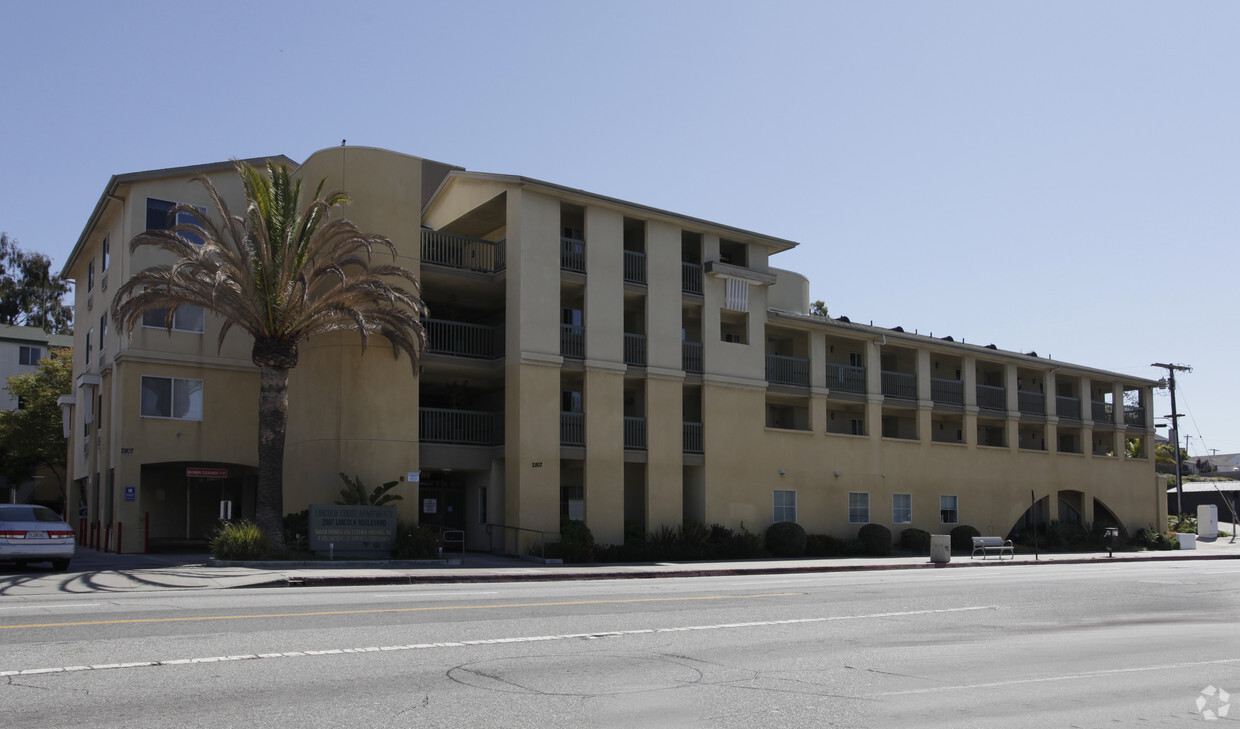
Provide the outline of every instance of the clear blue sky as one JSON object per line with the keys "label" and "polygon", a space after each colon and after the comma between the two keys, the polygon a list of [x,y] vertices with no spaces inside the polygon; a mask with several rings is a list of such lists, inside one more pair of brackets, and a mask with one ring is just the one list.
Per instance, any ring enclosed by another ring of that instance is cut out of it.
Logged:
{"label": "clear blue sky", "polygon": [[[529,176],[799,241],[802,245],[772,262],[810,276],[812,296],[855,321],[935,333],[1157,380],[1152,361],[1190,364],[1178,391],[1190,453],[1239,452],[1236,248],[1240,226],[1240,2],[701,2],[681,0],[602,2],[123,2],[9,2],[0,25],[0,130],[0,229],[62,265],[111,174],[277,153],[303,161],[312,151],[341,143],[384,147],[481,171]],[[1155,414],[1170,413],[1168,397],[1159,395]]]}

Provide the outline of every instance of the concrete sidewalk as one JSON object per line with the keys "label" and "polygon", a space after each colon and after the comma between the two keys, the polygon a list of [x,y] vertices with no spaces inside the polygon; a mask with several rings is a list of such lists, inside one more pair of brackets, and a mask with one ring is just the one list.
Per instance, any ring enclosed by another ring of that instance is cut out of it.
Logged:
{"label": "concrete sidewalk", "polygon": [[926,557],[864,557],[664,563],[546,565],[518,558],[476,553],[428,562],[361,562],[227,563],[217,567],[206,554],[108,554],[80,547],[69,572],[55,573],[34,566],[19,571],[0,564],[0,596],[218,589],[249,587],[419,584],[658,578],[742,574],[790,574],[869,570],[998,567],[1014,564],[1040,565],[1179,560],[1240,559],[1240,540],[1224,537],[1210,541],[1198,540],[1195,550],[1120,552],[1109,558],[1106,552],[1040,554],[1018,553],[1014,559],[976,559],[954,554],[949,564],[932,565]]}

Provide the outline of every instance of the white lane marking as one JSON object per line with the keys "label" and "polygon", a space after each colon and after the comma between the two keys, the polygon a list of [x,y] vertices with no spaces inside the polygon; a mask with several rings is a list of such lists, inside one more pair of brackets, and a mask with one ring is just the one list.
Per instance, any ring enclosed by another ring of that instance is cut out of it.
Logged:
{"label": "white lane marking", "polygon": [[64,604],[34,605],[20,605],[0,607],[0,610],[33,609],[73,608],[86,607],[96,607],[101,605],[100,603],[70,604]]}
{"label": "white lane marking", "polygon": [[404,651],[451,647],[588,639],[696,631],[808,624],[856,620],[892,618],[989,610],[999,610],[999,606],[971,606],[966,607],[842,616],[777,620],[692,626],[641,629],[587,633],[501,638],[386,646],[317,650],[162,660],[142,662],[105,664],[0,671],[0,677],[115,669],[150,667],[249,660],[364,653],[387,651]]}
{"label": "white lane marking", "polygon": [[1071,674],[994,682],[933,687],[929,688],[889,692],[875,695],[884,697],[925,694],[949,691],[987,689],[1029,684],[1078,680],[1111,675],[1152,671],[1165,671],[1196,667],[1240,663],[1240,658],[1231,658],[1164,665],[1121,668]]}
{"label": "white lane marking", "polygon": [[427,597],[462,596],[490,595],[499,594],[498,591],[486,591],[482,592],[433,592],[383,593],[370,595],[370,597]]}

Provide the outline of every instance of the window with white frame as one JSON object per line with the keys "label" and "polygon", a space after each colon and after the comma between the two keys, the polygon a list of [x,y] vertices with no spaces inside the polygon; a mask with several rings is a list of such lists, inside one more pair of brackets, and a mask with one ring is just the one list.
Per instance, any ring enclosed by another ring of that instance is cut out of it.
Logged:
{"label": "window with white frame", "polygon": [[866,492],[850,492],[848,495],[848,501],[849,523],[858,524],[862,524],[869,523],[870,519],[869,514],[869,494]]}
{"label": "window with white frame", "polygon": [[42,350],[40,347],[28,346],[19,346],[19,365],[37,365],[38,361],[42,358]]}
{"label": "window with white frame", "polygon": [[892,520],[893,524],[908,524],[912,522],[911,511],[911,494],[893,494],[892,501]]}
{"label": "window with white frame", "polygon": [[101,271],[106,271],[109,265],[110,249],[110,244],[108,236],[105,235],[101,244]]}
{"label": "window with white frame", "polygon": [[[178,211],[173,216],[173,211],[179,203],[151,198],[147,198],[146,230],[169,230],[175,225],[191,225],[199,223],[190,212]],[[193,233],[182,231],[178,235],[190,243],[201,246],[204,242],[202,238]],[[205,214],[205,209],[200,206],[195,206]]]}
{"label": "window with white frame", "polygon": [[[176,331],[198,333],[203,333],[204,313],[203,307],[196,305],[183,305],[177,307],[173,312],[172,329]],[[144,327],[161,328],[167,328],[167,309],[156,309],[148,311],[143,314],[142,324]]]}
{"label": "window with white frame", "polygon": [[773,490],[773,522],[797,522],[797,492],[794,490]]}
{"label": "window with white frame", "polygon": [[954,524],[958,522],[958,497],[954,495],[940,495],[940,519],[942,524]]}
{"label": "window with white frame", "polygon": [[168,418],[192,420],[202,420],[202,380],[143,375],[141,379],[141,415],[145,417]]}
{"label": "window with white frame", "polygon": [[99,326],[99,347],[100,353],[104,351],[106,347],[107,321],[108,314],[107,316],[106,310],[100,317]]}

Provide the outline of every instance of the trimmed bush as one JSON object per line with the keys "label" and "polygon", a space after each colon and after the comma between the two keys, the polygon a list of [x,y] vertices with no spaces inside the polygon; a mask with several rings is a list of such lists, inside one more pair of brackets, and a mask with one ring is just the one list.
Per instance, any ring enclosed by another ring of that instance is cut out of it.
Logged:
{"label": "trimmed bush", "polygon": [[891,531],[883,525],[871,523],[861,527],[856,538],[863,554],[871,556],[887,556],[891,554],[893,541]]}
{"label": "trimmed bush", "polygon": [[843,552],[844,544],[842,540],[829,535],[815,534],[807,535],[806,555],[816,557],[829,557],[840,556]]}
{"label": "trimmed bush", "polygon": [[421,525],[415,522],[399,521],[397,527],[397,534],[392,553],[394,559],[429,559],[438,557],[441,544],[441,532],[435,528]]}
{"label": "trimmed bush", "polygon": [[800,557],[805,555],[807,546],[807,535],[803,527],[794,522],[778,522],[771,525],[766,532],[765,544],[768,551],[779,557]]}
{"label": "trimmed bush", "polygon": [[962,524],[954,528],[950,531],[950,539],[953,552],[972,552],[972,538],[981,536],[981,533],[975,528],[969,525]]}
{"label": "trimmed bush", "polygon": [[234,522],[222,522],[209,544],[211,553],[216,560],[250,561],[260,559],[267,550],[267,538],[256,524],[247,520]]}
{"label": "trimmed bush", "polygon": [[[590,530],[583,521],[564,519],[561,523],[561,540],[558,544],[558,552],[561,559],[567,563],[591,563],[595,561],[594,548],[594,539]],[[552,545],[547,544],[547,553],[549,557],[553,554]]]}
{"label": "trimmed bush", "polygon": [[929,554],[931,542],[931,534],[924,530],[913,528],[909,528],[902,531],[900,537],[900,544],[903,549],[914,552],[918,554]]}

